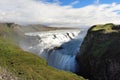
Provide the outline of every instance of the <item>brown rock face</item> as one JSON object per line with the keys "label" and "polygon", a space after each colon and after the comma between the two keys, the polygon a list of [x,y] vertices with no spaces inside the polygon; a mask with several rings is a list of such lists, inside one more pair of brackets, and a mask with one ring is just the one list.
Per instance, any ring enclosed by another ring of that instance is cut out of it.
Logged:
{"label": "brown rock face", "polygon": [[79,71],[77,73],[85,77],[85,78],[89,78],[91,80],[120,80],[120,27],[119,25],[115,25],[110,23],[111,24],[100,25],[96,25],[94,26],[89,29],[87,34],[82,44],[80,49],[80,53],[76,56],[76,59],[79,65],[78,69]]}

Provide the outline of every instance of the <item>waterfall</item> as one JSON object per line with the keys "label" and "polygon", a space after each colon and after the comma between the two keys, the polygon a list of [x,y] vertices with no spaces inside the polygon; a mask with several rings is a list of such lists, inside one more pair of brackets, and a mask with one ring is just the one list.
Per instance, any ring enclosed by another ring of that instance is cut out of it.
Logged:
{"label": "waterfall", "polygon": [[84,29],[80,30],[64,30],[48,31],[39,32],[29,33],[25,33],[25,34],[27,37],[27,41],[26,43],[21,45],[23,49],[37,54],[42,57],[45,58],[48,63],[48,65],[52,66],[56,68],[68,71],[75,72],[76,70],[77,64],[75,58],[76,55],[79,51],[79,49],[84,37],[85,36],[87,31]]}

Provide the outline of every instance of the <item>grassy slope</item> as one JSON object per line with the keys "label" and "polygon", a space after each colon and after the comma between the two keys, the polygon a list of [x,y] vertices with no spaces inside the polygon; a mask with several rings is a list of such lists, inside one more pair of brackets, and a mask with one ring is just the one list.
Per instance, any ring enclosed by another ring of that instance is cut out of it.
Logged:
{"label": "grassy slope", "polygon": [[96,25],[94,28],[93,26],[91,31],[98,31],[103,30],[105,34],[106,33],[117,32],[119,30],[114,30],[112,29],[115,25],[111,23],[107,23],[109,24],[101,25]]}
{"label": "grassy slope", "polygon": [[20,33],[16,32],[14,28],[9,25],[11,24],[1,23],[0,24],[0,36],[8,39],[11,41],[12,40],[16,42],[19,40],[21,40],[23,36],[23,33],[18,34]]}
{"label": "grassy slope", "polygon": [[53,68],[48,66],[46,62],[46,61],[35,55],[28,52],[26,52],[21,49],[15,44],[13,42],[11,38],[12,37],[13,37],[14,32],[11,31],[13,30],[6,26],[5,24],[4,27],[1,27],[0,25],[0,35],[1,33],[0,38],[0,65],[1,69],[5,69],[9,72],[13,74],[13,76],[17,76],[19,80],[84,80],[83,78],[76,75],[72,73],[59,70]]}

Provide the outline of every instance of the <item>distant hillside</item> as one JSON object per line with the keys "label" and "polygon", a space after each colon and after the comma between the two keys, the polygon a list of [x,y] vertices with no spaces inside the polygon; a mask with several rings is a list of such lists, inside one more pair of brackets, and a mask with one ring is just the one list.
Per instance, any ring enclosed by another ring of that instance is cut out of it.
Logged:
{"label": "distant hillside", "polygon": [[23,25],[19,25],[14,23],[0,23],[0,36],[6,37],[13,40],[17,42],[21,40],[24,40],[25,39],[25,35],[24,34],[28,32],[36,32],[45,31],[58,30],[73,29],[78,29],[76,28],[63,28],[65,27],[60,28],[54,27],[50,27],[38,24],[39,25],[35,24],[37,25],[25,25],[27,26]]}
{"label": "distant hillside", "polygon": [[[66,28],[66,27],[49,27],[49,26],[44,26],[45,25],[35,24],[35,25],[19,25],[14,23],[0,23],[0,27],[2,32],[3,31],[3,29],[11,28],[13,31],[16,32],[17,34],[20,34],[20,35],[27,32],[51,31],[51,30],[79,29],[79,28]],[[4,30],[4,31],[6,31]],[[4,27],[4,28],[3,28]],[[6,28],[5,27],[6,27]]]}
{"label": "distant hillside", "polygon": [[71,28],[67,27],[69,28],[65,27],[51,27],[38,24],[34,24],[36,25],[31,25],[21,26],[21,29],[25,32],[32,32],[45,31],[58,30],[72,29],[80,29],[78,28]]}
{"label": "distant hillside", "polygon": [[[85,79],[70,72],[67,72],[55,69],[47,65],[47,62],[39,57],[33,54],[22,50],[16,43],[14,39],[17,38],[23,38],[23,35],[20,33],[24,30],[20,26],[16,24],[6,23],[1,23],[0,26],[0,80],[85,80]],[[31,30],[35,30],[33,29],[31,28]]]}

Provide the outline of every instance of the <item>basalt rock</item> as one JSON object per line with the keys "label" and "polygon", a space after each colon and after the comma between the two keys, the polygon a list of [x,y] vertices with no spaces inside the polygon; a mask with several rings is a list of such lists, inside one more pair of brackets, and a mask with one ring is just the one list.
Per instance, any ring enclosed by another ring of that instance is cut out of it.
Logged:
{"label": "basalt rock", "polygon": [[95,25],[93,26],[89,29],[87,34],[80,48],[80,52],[76,57],[76,59],[79,65],[78,70],[78,74],[83,76],[91,80],[120,80],[120,25],[115,25],[111,23],[103,25]]}

